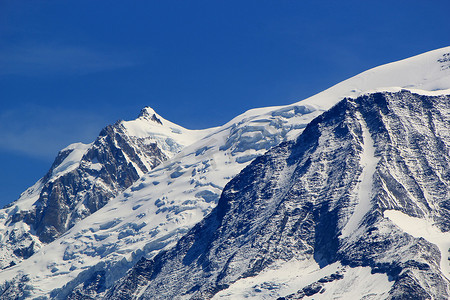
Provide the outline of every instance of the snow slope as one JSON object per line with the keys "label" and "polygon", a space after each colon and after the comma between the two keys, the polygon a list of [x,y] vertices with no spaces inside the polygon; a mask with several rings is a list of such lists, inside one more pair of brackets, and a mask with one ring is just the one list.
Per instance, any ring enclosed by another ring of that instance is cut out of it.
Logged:
{"label": "snow slope", "polygon": [[423,238],[438,247],[440,251],[440,267],[443,273],[450,282],[450,232],[443,232],[436,226],[432,220],[412,217],[400,211],[394,210],[384,210],[384,216],[388,218],[405,232],[417,238]]}
{"label": "snow slope", "polygon": [[[355,97],[376,90],[416,89],[425,94],[430,92],[445,94],[450,87],[450,46],[369,70],[334,86],[323,92],[291,105],[254,109],[246,112],[220,127],[202,131],[188,131],[155,115],[151,109],[146,108],[138,120],[122,123],[123,128],[143,144],[155,142],[162,145],[163,152],[172,158],[142,176],[136,183],[92,215],[80,221],[60,238],[45,246],[37,253],[19,264],[0,273],[0,282],[27,275],[30,292],[33,296],[48,295],[53,290],[53,296],[65,297],[99,272],[104,272],[105,281],[104,285],[108,286],[123,275],[141,256],[151,257],[174,244],[186,231],[199,221],[214,208],[225,184],[251,162],[254,158],[284,141],[296,138],[310,121],[345,97]],[[159,121],[147,122],[154,116],[165,125],[163,132],[157,125]],[[38,186],[26,192],[32,197],[36,196]],[[13,208],[9,208],[4,214],[10,214]]]}
{"label": "snow slope", "polygon": [[[322,268],[313,260],[299,261],[294,259],[287,262],[279,262],[274,264],[256,276],[242,279],[234,283],[228,288],[216,294],[212,299],[217,300],[225,299],[229,300],[238,299],[276,299],[283,296],[293,294],[307,286],[313,287],[317,281],[326,282],[319,292],[310,296],[305,295],[302,299],[374,299],[374,295],[378,295],[379,299],[387,297],[389,291],[393,284],[385,274],[371,274],[371,267],[362,267],[350,268],[346,266],[342,266],[339,262],[331,264]],[[335,280],[331,280],[334,276]]]}

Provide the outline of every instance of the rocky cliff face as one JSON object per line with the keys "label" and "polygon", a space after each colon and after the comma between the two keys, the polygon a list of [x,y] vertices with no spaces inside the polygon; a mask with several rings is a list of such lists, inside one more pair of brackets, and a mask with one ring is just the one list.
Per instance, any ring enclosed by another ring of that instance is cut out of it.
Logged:
{"label": "rocky cliff face", "polygon": [[[213,297],[234,299],[242,295],[259,297],[266,296],[296,299],[308,296],[329,297],[345,293],[345,288],[338,289],[340,283],[358,282],[355,278],[367,282],[378,281],[379,285],[360,290],[357,298],[368,297],[398,299],[447,299],[449,287],[448,243],[438,243],[429,235],[416,233],[413,220],[421,220],[438,233],[448,238],[450,185],[450,96],[419,95],[406,91],[369,94],[355,99],[345,99],[330,110],[311,122],[297,141],[284,143],[256,159],[237,176],[226,185],[216,208],[173,247],[150,260],[143,259],[113,288],[106,295],[106,299],[165,299],[174,298],[209,299]],[[306,264],[309,280],[300,280],[302,269],[287,273],[282,270],[295,263]]]}
{"label": "rocky cliff face", "polygon": [[[41,241],[47,243],[52,241],[77,222],[101,208],[113,197],[128,187],[139,178],[139,174],[145,173],[168,158],[155,143],[145,145],[138,140],[128,137],[119,123],[115,126],[109,126],[102,130],[98,138],[86,152],[81,159],[79,167],[53,180],[47,180],[35,205],[36,207],[27,220],[35,229]],[[62,160],[61,156],[70,155],[65,151],[57,156],[57,160]],[[46,176],[51,176],[52,169]]]}

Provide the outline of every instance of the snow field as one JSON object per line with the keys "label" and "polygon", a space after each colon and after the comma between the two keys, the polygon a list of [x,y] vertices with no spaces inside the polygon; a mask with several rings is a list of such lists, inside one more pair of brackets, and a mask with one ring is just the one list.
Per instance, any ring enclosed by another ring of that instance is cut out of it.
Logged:
{"label": "snow field", "polygon": [[409,216],[397,210],[386,210],[384,213],[384,217],[388,218],[397,226],[407,233],[417,238],[423,238],[429,242],[436,245],[439,249],[441,253],[440,266],[442,272],[447,279],[450,280],[450,232],[442,232],[439,228],[434,225],[432,220],[428,219],[416,218]]}
{"label": "snow field", "polygon": [[228,288],[216,294],[213,298],[214,300],[225,299],[274,299],[292,294],[311,284],[318,282],[321,278],[337,273],[343,275],[342,279],[335,280],[331,282],[324,283],[322,291],[309,297],[305,295],[304,299],[384,299],[388,293],[393,284],[385,274],[371,274],[371,267],[363,267],[351,268],[342,266],[340,263],[334,263],[321,269],[317,263],[313,260],[294,260],[276,263],[256,276],[238,280]]}

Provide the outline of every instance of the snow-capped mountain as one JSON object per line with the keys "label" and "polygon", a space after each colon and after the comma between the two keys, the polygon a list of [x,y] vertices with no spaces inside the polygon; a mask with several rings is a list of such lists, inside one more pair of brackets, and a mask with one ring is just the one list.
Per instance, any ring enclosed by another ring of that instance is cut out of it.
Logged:
{"label": "snow-capped mountain", "polygon": [[[45,245],[35,237],[32,251],[18,264],[0,272],[1,298],[38,297],[84,299],[106,297],[153,298],[157,295],[170,297],[185,292],[186,296],[239,298],[249,294],[261,298],[275,296],[297,298],[325,288],[328,294],[342,292],[349,281],[359,285],[358,292],[386,296],[402,289],[394,288],[410,280],[423,289],[424,284],[431,284],[425,275],[400,263],[399,256],[374,255],[363,262],[351,258],[352,249],[363,248],[371,243],[362,238],[364,232],[374,232],[374,237],[383,238],[391,233],[399,238],[413,265],[429,264],[429,273],[439,279],[430,295],[448,295],[437,290],[448,288],[442,267],[431,264],[445,244],[431,245],[448,232],[448,194],[440,194],[422,215],[403,209],[400,216],[396,210],[403,206],[420,207],[422,202],[406,188],[378,188],[374,175],[383,171],[381,149],[390,160],[395,154],[412,164],[410,144],[393,143],[389,140],[377,141],[390,132],[398,139],[397,128],[406,120],[402,112],[416,120],[402,134],[415,134],[415,130],[428,118],[440,120],[440,130],[445,132],[449,112],[444,100],[434,95],[449,94],[450,82],[450,48],[444,48],[364,72],[308,99],[286,106],[264,108],[248,111],[220,127],[202,131],[188,131],[168,122],[147,108],[136,121],[122,122],[136,152],[154,143],[167,160],[135,172],[141,177],[130,186],[118,185],[111,188],[116,194],[95,211],[90,211],[81,217],[74,218]],[[39,182],[4,212],[4,254],[15,251],[10,235],[16,227],[34,237],[25,212],[39,203],[43,188]],[[418,248],[433,255],[433,259],[421,258],[409,246],[425,235],[419,228],[403,227],[408,217],[419,217],[434,230],[433,237]],[[56,173],[81,169],[86,146],[79,145],[71,147],[74,158],[65,163],[62,157],[53,169],[63,166]],[[387,172],[403,185],[403,180],[411,177],[410,170],[393,165],[386,162]],[[390,105],[421,101],[422,97],[441,106],[414,104],[412,110],[397,108],[390,110]],[[303,233],[284,236],[284,227],[277,227],[283,219]],[[443,142],[432,152],[447,151],[439,167],[448,170],[448,144]],[[381,207],[374,204],[383,201],[369,195],[372,190],[395,203]],[[435,195],[436,189],[449,187],[440,179],[445,184],[437,187],[424,182],[426,192]],[[395,120],[397,127],[376,131],[376,126]],[[289,196],[294,186],[306,195],[299,198]],[[158,290],[157,282],[167,283],[167,290]],[[85,209],[86,203],[80,199],[75,207]],[[305,215],[292,224],[296,212]],[[419,115],[428,109],[434,109],[430,116]],[[143,129],[142,122],[152,124],[151,129]],[[434,163],[429,156],[423,156],[423,162]],[[297,268],[304,270],[308,276],[299,276]],[[441,224],[439,228],[429,222],[430,218]],[[269,216],[278,214],[283,218],[271,220]],[[139,261],[126,277],[115,283]],[[369,93],[383,90],[378,98]],[[381,113],[376,110],[384,108],[382,101],[389,108]],[[193,261],[205,263],[202,270]],[[368,278],[374,283],[370,286],[364,285]],[[391,261],[398,262],[399,268],[392,267]],[[362,221],[375,226],[360,226]],[[185,291],[184,282],[193,289]],[[206,216],[200,225],[188,231]],[[276,207],[275,203],[283,203],[284,208]],[[274,147],[268,154],[252,161]],[[233,203],[231,208],[226,205],[231,198]],[[255,248],[244,241],[254,241]],[[301,136],[303,129],[315,120]],[[311,149],[302,154],[298,149]],[[299,185],[298,181],[305,181],[308,185]],[[156,158],[153,152],[146,159]],[[131,166],[140,165],[133,159]],[[172,265],[178,272],[169,271]],[[74,193],[73,198],[84,196]],[[390,269],[401,270],[397,274]],[[378,124],[368,122],[376,119]]]}
{"label": "snow-capped mountain", "polygon": [[[385,92],[365,95],[355,99],[347,98],[311,122],[296,141],[283,143],[257,159],[226,185],[216,208],[173,247],[150,260],[144,258],[116,285],[106,295],[106,299],[131,299],[137,296],[143,299],[241,299],[245,298],[266,299],[299,299],[311,296],[315,299],[329,299],[338,296],[348,299],[360,299],[370,297],[374,299],[448,299],[450,283],[449,251],[450,247],[449,217],[450,185],[450,96],[429,96],[404,90],[393,93]],[[416,222],[420,222],[420,226],[410,226]]]}
{"label": "snow-capped mountain", "polygon": [[60,151],[48,173],[35,184],[24,192],[19,199],[0,211],[1,219],[1,235],[0,264],[2,268],[16,264],[21,260],[29,257],[44,244],[51,242],[80,220],[100,209],[112,198],[128,187],[145,173],[169,158],[185,147],[208,133],[208,131],[194,131],[185,129],[162,118],[149,107],[142,110],[138,118],[132,121],[120,121],[103,129],[96,140],[90,144],[75,143]]}
{"label": "snow-capped mountain", "polygon": [[[322,112],[311,106],[294,105],[287,107],[280,107],[252,110],[215,129],[202,139],[185,148],[171,159],[166,161],[143,176],[132,186],[112,200],[96,213],[82,220],[55,241],[43,247],[32,257],[40,259],[23,261],[20,265],[15,266],[0,273],[0,281],[16,278],[15,283],[26,277],[26,283],[21,289],[34,296],[51,294],[55,298],[64,298],[77,291],[88,282],[99,283],[89,293],[93,295],[100,293],[116,281],[143,256],[152,257],[162,249],[169,247],[215,207],[222,189],[228,181],[255,158],[285,140],[291,139],[300,133],[309,121]],[[99,276],[103,279],[97,282]]]}

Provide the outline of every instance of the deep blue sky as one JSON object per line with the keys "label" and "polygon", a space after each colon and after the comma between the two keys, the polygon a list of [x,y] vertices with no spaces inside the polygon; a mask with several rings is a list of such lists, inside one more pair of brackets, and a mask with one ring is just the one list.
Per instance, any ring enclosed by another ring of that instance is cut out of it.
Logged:
{"label": "deep blue sky", "polygon": [[435,49],[450,45],[449,1],[290,1],[286,0],[224,1],[118,1],[66,0],[38,1],[0,0],[0,205],[13,201],[48,170],[58,150],[73,142],[91,142],[103,127],[118,120],[135,118],[142,107],[149,105],[165,118],[191,129],[217,126],[250,108],[287,104],[303,99],[367,69]]}

